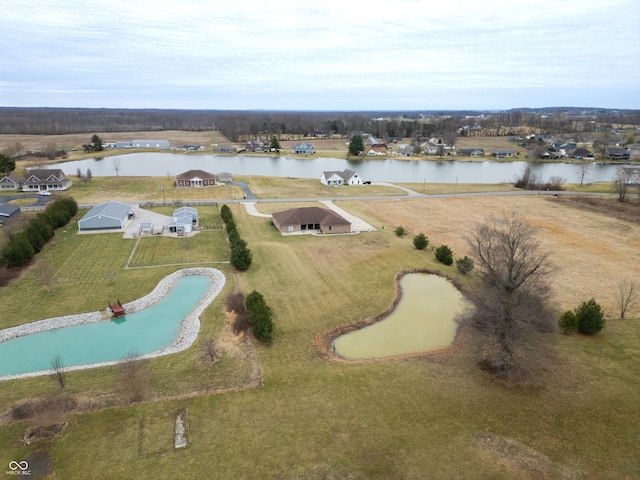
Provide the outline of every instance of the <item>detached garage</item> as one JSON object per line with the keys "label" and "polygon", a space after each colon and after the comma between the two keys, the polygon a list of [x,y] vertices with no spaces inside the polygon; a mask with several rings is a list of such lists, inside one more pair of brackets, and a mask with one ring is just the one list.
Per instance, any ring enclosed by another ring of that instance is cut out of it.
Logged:
{"label": "detached garage", "polygon": [[111,201],[93,207],[78,223],[78,227],[80,231],[97,230],[102,230],[123,229],[129,219],[133,218],[134,214],[130,205],[115,201]]}

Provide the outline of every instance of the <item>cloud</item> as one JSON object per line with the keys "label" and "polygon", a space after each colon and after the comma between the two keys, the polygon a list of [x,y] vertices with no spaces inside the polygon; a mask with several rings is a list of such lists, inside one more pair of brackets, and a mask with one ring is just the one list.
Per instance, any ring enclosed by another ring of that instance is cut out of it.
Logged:
{"label": "cloud", "polygon": [[113,0],[37,2],[8,0],[0,20],[0,43],[3,47],[0,75],[0,103],[7,105],[98,106],[200,108],[315,108],[321,104],[327,109],[368,108],[374,109],[415,108],[503,108],[492,104],[510,102],[508,106],[530,106],[532,91],[540,98],[566,105],[556,92],[570,93],[576,104],[593,105],[593,98],[601,98],[600,106],[640,109],[640,54],[636,46],[640,4],[634,0],[614,0],[609,2],[540,0],[534,4],[507,1],[437,0],[347,2],[328,0],[316,6],[287,0],[219,2],[193,0],[125,1]]}

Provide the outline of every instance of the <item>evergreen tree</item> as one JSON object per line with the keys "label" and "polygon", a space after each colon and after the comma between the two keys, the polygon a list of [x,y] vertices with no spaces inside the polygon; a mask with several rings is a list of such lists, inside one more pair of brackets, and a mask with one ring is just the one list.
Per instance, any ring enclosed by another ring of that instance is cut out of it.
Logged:
{"label": "evergreen tree", "polygon": [[278,138],[276,136],[272,136],[270,144],[270,149],[274,150],[277,152],[279,152],[281,148]]}
{"label": "evergreen tree", "polygon": [[349,155],[358,155],[364,151],[364,142],[362,136],[356,133],[351,139],[349,145]]}
{"label": "evergreen tree", "polygon": [[414,237],[413,242],[416,249],[420,250],[425,249],[428,245],[429,242],[427,237],[422,233],[421,233]]}

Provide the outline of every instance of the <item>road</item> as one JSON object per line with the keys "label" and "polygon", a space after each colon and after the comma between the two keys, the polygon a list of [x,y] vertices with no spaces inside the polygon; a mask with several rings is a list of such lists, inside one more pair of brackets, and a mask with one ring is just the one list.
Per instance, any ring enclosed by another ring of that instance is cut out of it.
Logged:
{"label": "road", "polygon": [[28,207],[45,206],[49,202],[54,200],[58,197],[54,194],[50,196],[45,196],[37,194],[23,194],[21,195],[10,195],[8,196],[0,195],[0,203],[6,203],[12,200],[22,199],[27,198],[33,198],[38,200],[34,203]]}

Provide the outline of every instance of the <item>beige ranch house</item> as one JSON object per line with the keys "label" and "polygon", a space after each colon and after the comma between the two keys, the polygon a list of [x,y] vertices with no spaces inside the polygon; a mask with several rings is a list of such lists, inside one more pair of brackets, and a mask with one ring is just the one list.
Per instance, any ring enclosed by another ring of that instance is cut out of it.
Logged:
{"label": "beige ranch house", "polygon": [[327,234],[336,233],[349,233],[351,230],[351,223],[340,215],[330,210],[317,207],[303,207],[279,212],[272,214],[272,224],[283,234],[306,233],[323,233]]}

